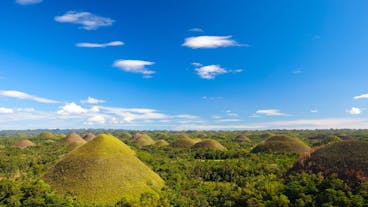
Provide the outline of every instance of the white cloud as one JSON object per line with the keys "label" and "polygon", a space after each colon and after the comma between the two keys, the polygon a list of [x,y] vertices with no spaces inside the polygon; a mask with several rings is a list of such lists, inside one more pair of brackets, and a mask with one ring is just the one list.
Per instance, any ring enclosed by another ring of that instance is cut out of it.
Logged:
{"label": "white cloud", "polygon": [[165,114],[161,113],[160,113],[156,110],[152,109],[140,108],[127,108],[111,107],[107,107],[101,106],[100,109],[104,111],[102,112],[106,114],[111,114],[117,116],[123,120],[121,121],[128,122],[132,122],[136,120],[143,120],[162,119],[167,119],[171,117]]}
{"label": "white cloud", "polygon": [[280,110],[276,109],[267,109],[263,110],[258,110],[256,111],[256,115],[274,116],[284,116],[287,114],[282,113]]}
{"label": "white cloud", "polygon": [[278,121],[266,123],[264,123],[265,127],[269,128],[290,129],[325,129],[336,128],[336,129],[340,128],[344,129],[349,128],[354,129],[363,128],[367,128],[368,124],[367,120],[365,119],[347,118],[328,118],[324,119],[302,119],[286,121]]}
{"label": "white cloud", "polygon": [[87,120],[86,124],[90,125],[99,124],[105,124],[106,120],[104,116],[100,115],[96,115],[94,116],[93,116],[87,119]]}
{"label": "white cloud", "polygon": [[77,47],[94,48],[102,48],[109,47],[120,46],[124,45],[124,42],[120,41],[111,41],[113,42],[103,43],[90,43],[86,42],[78,43],[76,45]]}
{"label": "white cloud", "polygon": [[347,110],[348,113],[352,115],[357,115],[361,114],[362,111],[363,110],[357,107],[352,107],[351,109]]}
{"label": "white cloud", "polygon": [[231,111],[232,110],[227,110],[226,112],[227,116],[230,116],[235,117],[240,116],[238,114]]}
{"label": "white cloud", "polygon": [[219,119],[215,121],[222,122],[239,122],[242,120],[238,119]]}
{"label": "white cloud", "polygon": [[202,64],[197,62],[193,62],[192,65],[196,67],[199,67],[204,66]]}
{"label": "white cloud", "polygon": [[16,0],[16,3],[22,5],[28,5],[41,3],[43,0]]}
{"label": "white cloud", "polygon": [[311,109],[310,112],[313,113],[317,113],[320,112],[316,109]]}
{"label": "white cloud", "polygon": [[181,115],[176,115],[175,118],[188,119],[199,119],[200,117],[188,114],[179,114]]}
{"label": "white cloud", "polygon": [[210,65],[206,66],[203,66],[195,69],[195,70],[200,77],[204,79],[213,79],[218,75],[219,75],[231,72],[236,73],[242,72],[242,70],[241,69],[233,70],[228,70],[223,68],[219,65]]}
{"label": "white cloud", "polygon": [[61,16],[57,16],[55,17],[55,21],[62,23],[67,23],[78,24],[82,25],[81,29],[90,30],[94,30],[100,28],[98,27],[102,27],[111,26],[113,23],[115,21],[109,18],[97,16],[89,12],[84,12],[68,11],[68,12]]}
{"label": "white cloud", "polygon": [[0,96],[8,97],[13,98],[28,100],[30,100],[42,103],[58,103],[58,101],[48,99],[36,96],[31,95],[20,91],[10,90],[0,90]]}
{"label": "white cloud", "polygon": [[356,99],[367,99],[368,98],[368,94],[363,94],[361,95],[359,95],[352,98]]}
{"label": "white cloud", "polygon": [[201,33],[205,31],[204,30],[200,28],[192,28],[188,30],[191,32],[197,32]]}
{"label": "white cloud", "polygon": [[81,103],[96,104],[103,103],[107,102],[105,100],[93,98],[94,97],[89,97],[85,100],[82,100]]}
{"label": "white cloud", "polygon": [[205,125],[197,124],[179,125],[175,126],[174,130],[230,130],[253,129],[332,129],[330,128],[337,129],[363,129],[367,128],[368,124],[368,119],[350,118],[327,118],[325,119],[302,119],[283,121],[277,121],[260,123],[246,124],[235,124],[230,125],[222,124],[217,125],[215,124]]}
{"label": "white cloud", "polygon": [[117,67],[121,69],[126,72],[137,73],[143,74],[144,76],[144,77],[148,78],[152,77],[150,76],[156,72],[151,70],[150,70],[145,67],[148,66],[155,64],[156,63],[148,61],[140,60],[116,60],[113,64],[114,67]]}
{"label": "white cloud", "polygon": [[61,107],[60,106],[60,110],[57,111],[57,114],[64,115],[80,114],[87,113],[88,111],[88,110],[73,102],[69,103],[68,103]]}
{"label": "white cloud", "polygon": [[2,114],[6,113],[4,114],[13,113],[14,111],[14,110],[10,108],[0,107],[0,113]]}
{"label": "white cloud", "polygon": [[233,36],[198,36],[194,37],[187,37],[182,45],[183,46],[189,47],[194,49],[203,48],[216,48],[221,47],[240,46],[249,46],[247,45],[243,45],[236,42],[236,41],[230,38]]}
{"label": "white cloud", "polygon": [[220,65],[207,65],[209,66],[205,66],[198,68],[195,69],[195,70],[200,77],[204,79],[214,79],[217,75],[221,75],[222,74],[227,73],[227,70],[223,68],[222,69]]}

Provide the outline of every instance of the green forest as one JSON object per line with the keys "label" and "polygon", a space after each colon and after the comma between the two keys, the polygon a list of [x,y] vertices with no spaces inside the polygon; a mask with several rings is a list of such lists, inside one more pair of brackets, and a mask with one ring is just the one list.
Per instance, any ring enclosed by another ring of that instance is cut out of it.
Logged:
{"label": "green forest", "polygon": [[[156,131],[95,130],[60,130],[2,131],[0,141],[0,206],[38,206],[42,207],[61,206],[148,206],[167,206],[184,207],[188,206],[257,207],[313,207],[317,206],[330,207],[363,207],[368,205],[368,130],[280,130],[258,131]],[[119,178],[130,176],[128,181]],[[88,200],[91,196],[97,200]]]}

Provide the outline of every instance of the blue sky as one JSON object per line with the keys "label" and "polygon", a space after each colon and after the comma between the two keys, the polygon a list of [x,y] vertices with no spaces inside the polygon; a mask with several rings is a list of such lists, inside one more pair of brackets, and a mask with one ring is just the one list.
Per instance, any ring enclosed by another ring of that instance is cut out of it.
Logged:
{"label": "blue sky", "polygon": [[357,0],[347,2],[342,0],[320,1],[259,1],[191,0],[185,1],[163,0],[154,1],[142,0],[129,1],[73,0],[58,1],[44,0],[3,0],[0,4],[0,129],[64,128],[114,128],[137,129],[205,129],[332,128],[368,128],[368,122],[368,90],[366,78],[368,74],[368,26],[367,1]]}

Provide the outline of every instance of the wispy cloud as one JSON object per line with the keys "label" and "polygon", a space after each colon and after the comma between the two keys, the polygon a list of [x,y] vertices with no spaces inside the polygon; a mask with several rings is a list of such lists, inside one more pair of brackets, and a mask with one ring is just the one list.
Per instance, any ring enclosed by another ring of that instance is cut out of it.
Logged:
{"label": "wispy cloud", "polygon": [[154,64],[156,63],[148,61],[140,60],[116,60],[113,64],[114,67],[117,67],[121,69],[126,72],[136,73],[143,74],[145,78],[149,78],[153,77],[151,75],[155,73],[155,71],[147,69],[146,66],[149,66]]}
{"label": "wispy cloud", "polygon": [[4,114],[13,113],[14,111],[14,110],[10,108],[0,107],[0,113],[2,114],[6,113]]}
{"label": "wispy cloud", "polygon": [[110,107],[102,107],[101,105],[100,109],[104,112],[102,113],[111,114],[112,114],[116,116],[121,120],[125,122],[131,122],[137,120],[144,120],[167,119],[171,117],[167,115],[159,112],[157,110],[144,108],[130,108]]}
{"label": "wispy cloud", "polygon": [[41,3],[43,0],[16,0],[16,3],[22,5],[28,5]]}
{"label": "wispy cloud", "polygon": [[261,110],[257,110],[255,114],[258,115],[273,116],[286,116],[287,114],[281,112],[280,110],[276,109],[265,109]]}
{"label": "wispy cloud", "polygon": [[318,109],[311,109],[310,112],[313,113],[318,113],[319,112]]}
{"label": "wispy cloud", "polygon": [[95,115],[93,116],[88,118],[86,122],[85,123],[85,124],[90,125],[101,124],[99,125],[104,124],[106,123],[106,118],[104,116],[100,115]]}
{"label": "wispy cloud", "polygon": [[77,47],[94,48],[100,48],[111,47],[120,46],[124,45],[124,42],[120,41],[111,41],[113,42],[103,43],[90,43],[86,42],[78,43],[76,45]]}
{"label": "wispy cloud", "polygon": [[84,12],[68,11],[68,12],[61,16],[57,16],[55,17],[55,21],[62,23],[67,23],[78,24],[82,25],[81,29],[90,30],[94,30],[100,28],[98,27],[103,27],[110,26],[113,24],[114,20],[110,19],[111,18],[102,17],[95,15],[89,12]]}
{"label": "wispy cloud", "polygon": [[0,96],[14,98],[19,99],[30,100],[42,103],[59,103],[59,101],[57,101],[40,97],[28,94],[20,91],[12,90],[0,90]]}
{"label": "wispy cloud", "polygon": [[208,65],[206,66],[202,66],[198,68],[195,69],[195,70],[200,77],[204,79],[215,79],[216,76],[231,72],[236,73],[242,72],[242,70],[240,69],[232,70],[228,70],[224,68],[223,68],[219,65]]}
{"label": "wispy cloud", "polygon": [[194,37],[187,37],[182,45],[183,46],[189,47],[194,49],[203,48],[215,48],[222,47],[241,46],[250,46],[246,44],[240,44],[231,38],[233,37],[231,36],[198,36]]}
{"label": "wispy cloud", "polygon": [[89,97],[85,100],[81,100],[81,103],[93,104],[97,104],[104,103],[107,101],[101,99],[97,99],[92,97]]}
{"label": "wispy cloud", "polygon": [[201,28],[192,28],[188,30],[191,32],[196,32],[201,33],[205,31]]}
{"label": "wispy cloud", "polygon": [[225,99],[223,97],[219,96],[203,96],[202,99],[205,100],[210,100],[211,101]]}
{"label": "wispy cloud", "polygon": [[351,109],[347,110],[348,113],[352,115],[358,115],[362,113],[362,109],[357,107],[352,107]]}
{"label": "wispy cloud", "polygon": [[189,124],[179,125],[174,127],[175,130],[227,130],[262,129],[332,129],[330,128],[339,129],[362,129],[367,128],[368,124],[368,119],[352,118],[326,118],[324,119],[301,119],[282,121],[265,122],[261,123],[243,124],[229,124],[231,125],[223,124],[194,124]]}
{"label": "wispy cloud", "polygon": [[356,99],[367,99],[368,98],[368,94],[363,94],[361,95],[359,95],[352,98]]}
{"label": "wispy cloud", "polygon": [[215,121],[222,122],[239,122],[242,120],[240,119],[219,119]]}

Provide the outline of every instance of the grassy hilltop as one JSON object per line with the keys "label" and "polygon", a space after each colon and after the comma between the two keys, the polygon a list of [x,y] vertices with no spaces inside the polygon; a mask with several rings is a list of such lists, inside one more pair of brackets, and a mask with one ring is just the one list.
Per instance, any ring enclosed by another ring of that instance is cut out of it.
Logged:
{"label": "grassy hilltop", "polygon": [[82,202],[101,205],[113,205],[123,198],[126,202],[134,202],[138,200],[143,193],[150,193],[154,194],[163,187],[164,183],[162,179],[136,157],[134,152],[126,145],[116,138],[110,135],[102,134],[89,142],[66,155],[65,157],[44,175],[43,179],[53,187],[58,193],[75,195]]}

